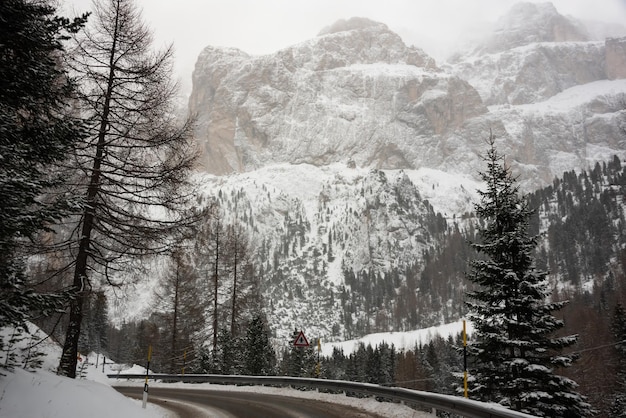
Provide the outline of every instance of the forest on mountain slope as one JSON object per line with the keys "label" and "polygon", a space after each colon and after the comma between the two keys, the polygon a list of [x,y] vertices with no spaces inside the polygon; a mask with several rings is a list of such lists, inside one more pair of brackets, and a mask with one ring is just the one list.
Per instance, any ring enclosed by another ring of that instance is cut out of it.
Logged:
{"label": "forest on mountain slope", "polygon": [[[579,334],[579,342],[568,351],[578,358],[573,366],[561,372],[580,384],[579,390],[598,411],[608,411],[620,378],[621,363],[625,360],[615,344],[620,341],[616,334],[626,300],[626,235],[624,231],[624,206],[626,198],[626,169],[617,157],[581,173],[568,172],[548,186],[526,196],[530,205],[535,210],[530,223],[531,232],[542,237],[535,254],[538,267],[549,272],[553,300],[570,302],[556,315],[565,320],[563,335]],[[246,278],[241,281],[242,295],[234,325],[232,315],[232,290],[232,283],[220,284],[221,325],[216,338],[216,350],[213,355],[204,348],[213,338],[204,322],[197,297],[206,291],[206,283],[183,281],[178,288],[179,306],[172,303],[176,281],[169,280],[169,303],[161,305],[151,318],[114,327],[106,321],[106,304],[101,295],[93,298],[87,311],[87,331],[82,341],[82,350],[104,350],[119,362],[141,363],[145,356],[145,347],[152,344],[157,351],[169,353],[165,358],[155,358],[154,368],[175,371],[185,367],[188,372],[249,373],[253,363],[264,374],[278,373],[290,375],[316,376],[315,351],[303,353],[290,347],[289,341],[272,340],[267,317],[257,314],[263,301],[257,283],[248,282]],[[478,239],[473,214],[467,214],[447,226],[440,216],[434,215],[430,231],[439,238],[439,244],[423,254],[423,268],[416,264],[403,272],[387,274],[361,272],[357,275],[346,271],[346,285],[351,287],[336,296],[338,305],[345,307],[344,319],[364,306],[363,317],[371,316],[372,321],[351,324],[353,332],[360,334],[391,329],[416,329],[459,319],[466,315],[466,292],[473,288],[465,277],[469,260],[477,257],[470,244]],[[345,354],[336,350],[330,358],[322,358],[320,376],[331,378],[346,378],[375,383],[395,383],[407,387],[453,393],[460,370],[460,340],[436,338],[428,344],[403,351],[390,347],[359,347],[355,353]],[[233,230],[227,228],[221,244],[232,253],[234,239]],[[267,354],[264,362],[250,362],[251,348]],[[178,267],[171,265],[172,271],[181,273],[180,267],[190,264],[189,260]],[[251,268],[249,264],[242,264],[241,269]],[[228,255],[232,271],[233,258]]]}
{"label": "forest on mountain slope", "polygon": [[[626,238],[624,213],[626,186],[626,178],[619,158],[615,157],[610,161],[596,164],[592,169],[577,173],[573,171],[564,173],[562,178],[555,178],[552,184],[528,195],[530,206],[536,210],[531,222],[531,232],[539,234],[543,237],[536,254],[538,267],[548,270],[550,279],[554,285],[556,298],[564,298],[581,293],[594,293],[604,282],[615,282],[626,266]],[[345,311],[359,310],[371,313],[372,322],[354,324],[356,335],[372,332],[423,328],[460,319],[465,313],[465,293],[470,285],[464,277],[469,259],[476,256],[469,244],[477,240],[474,214],[468,213],[447,222],[440,215],[428,218],[428,228],[437,239],[435,245],[423,253],[423,263],[416,263],[401,271],[345,271],[345,281],[352,291],[352,295],[340,297]],[[391,313],[391,320],[381,316],[380,311]]]}

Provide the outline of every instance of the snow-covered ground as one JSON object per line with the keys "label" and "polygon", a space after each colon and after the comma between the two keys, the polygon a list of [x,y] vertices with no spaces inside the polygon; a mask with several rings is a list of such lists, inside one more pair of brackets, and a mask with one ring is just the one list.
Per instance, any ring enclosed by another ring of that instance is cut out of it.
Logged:
{"label": "snow-covered ground", "polygon": [[[57,418],[72,418],[76,417],[105,418],[113,416],[117,418],[172,418],[169,412],[149,402],[147,408],[143,410],[141,401],[130,399],[115,391],[111,386],[144,386],[142,381],[129,382],[125,380],[110,379],[105,376],[122,370],[120,365],[106,363],[103,373],[102,357],[94,354],[82,356],[78,367],[82,369],[81,378],[73,379],[57,376],[53,371],[57,366],[61,351],[60,347],[54,343],[47,340],[38,346],[38,350],[44,354],[42,368],[35,371],[28,371],[18,367],[11,371],[1,370],[0,381],[0,418],[32,418],[36,417]],[[310,391],[306,392],[293,389],[260,387],[242,387],[218,385],[218,390],[245,391],[311,399],[347,405],[363,409],[384,416],[421,418],[431,416],[398,404],[382,403],[372,399],[359,399]],[[208,384],[176,384],[150,383],[151,387],[169,387],[201,389],[209,389],[216,386]],[[11,347],[14,353],[21,355],[21,349],[31,341],[24,341]],[[146,370],[139,365],[122,371],[128,373],[142,373]],[[3,351],[0,355],[0,362],[4,363],[7,353]],[[10,333],[4,330],[3,337],[6,342]]]}
{"label": "snow-covered ground", "polygon": [[58,376],[46,370],[31,372],[21,369],[17,369],[0,377],[0,418],[32,418],[36,417],[61,418],[83,417],[98,418],[108,418],[112,416],[119,418],[164,418],[169,416],[166,411],[151,404],[146,409],[142,409],[141,401],[134,400],[125,397],[114,390],[110,385],[83,379],[71,379]]}
{"label": "snow-covered ground", "polygon": [[[33,418],[37,417],[58,418],[88,417],[93,418],[108,418],[114,415],[117,418],[169,418],[167,411],[154,405],[150,405],[144,410],[140,401],[133,400],[120,394],[111,387],[105,373],[113,373],[116,368],[113,364],[107,365],[103,374],[101,365],[103,357],[99,358],[99,368],[95,370],[96,355],[82,357],[79,367],[84,364],[84,378],[71,379],[59,376],[54,373],[61,355],[61,347],[49,339],[45,340],[36,346],[36,350],[42,353],[42,367],[33,372],[17,367],[11,372],[0,368],[0,418]],[[11,345],[10,350],[15,354],[19,362],[23,357],[24,349],[35,341],[29,339]],[[12,336],[12,331],[1,329],[0,335],[6,343]],[[44,333],[32,326],[35,335],[40,338],[45,337]],[[4,351],[0,353],[0,362],[4,364],[8,352]]]}
{"label": "snow-covered ground", "polygon": [[[341,342],[321,343],[321,352],[323,356],[331,356],[335,347],[341,348],[346,356],[355,351],[361,343],[375,347],[384,342],[390,345],[394,344],[395,349],[400,351],[413,349],[416,345],[427,344],[433,337],[440,336],[445,339],[452,335],[453,336],[462,332],[463,328],[463,321],[459,321],[452,323],[418,330],[403,332],[392,332],[369,334],[359,339],[349,340]],[[473,326],[470,322],[466,322],[466,333],[471,334],[473,330]]]}

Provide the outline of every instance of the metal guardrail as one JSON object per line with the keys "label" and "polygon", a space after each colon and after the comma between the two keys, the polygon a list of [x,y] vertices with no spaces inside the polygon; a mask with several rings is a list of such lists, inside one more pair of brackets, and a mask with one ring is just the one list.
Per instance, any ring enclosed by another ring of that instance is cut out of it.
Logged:
{"label": "metal guardrail", "polygon": [[[184,382],[247,385],[295,386],[336,391],[356,393],[415,404],[442,411],[450,412],[468,418],[530,418],[534,416],[510,410],[498,406],[464,398],[396,387],[387,387],[373,384],[336,380],[317,379],[281,376],[257,376],[190,374],[149,374],[148,379],[153,380],[176,381]],[[146,379],[146,374],[121,374],[108,374],[107,377],[121,379]]]}

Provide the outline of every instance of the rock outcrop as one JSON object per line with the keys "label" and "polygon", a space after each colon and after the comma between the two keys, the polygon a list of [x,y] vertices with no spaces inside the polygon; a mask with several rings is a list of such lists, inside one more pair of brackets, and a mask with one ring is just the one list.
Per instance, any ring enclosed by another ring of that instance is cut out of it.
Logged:
{"label": "rock outcrop", "polygon": [[606,68],[607,78],[610,80],[626,78],[626,37],[619,38],[606,39]]}
{"label": "rock outcrop", "polygon": [[196,138],[203,148],[203,169],[216,175],[251,171],[274,164],[308,164],[319,166],[348,161],[355,166],[385,169],[409,169],[428,168],[473,176],[480,170],[485,137],[495,132],[501,148],[527,188],[545,185],[565,170],[583,168],[615,154],[626,158],[626,138],[624,100],[626,89],[626,43],[623,38],[604,41],[589,40],[581,23],[560,15],[551,4],[519,4],[499,21],[496,32],[481,46],[452,63],[437,66],[434,60],[418,48],[408,46],[384,24],[359,17],[338,22],[323,30],[316,38],[266,56],[252,56],[235,49],[207,47],[199,57],[194,71],[190,110],[198,116]]}
{"label": "rock outcrop", "polygon": [[510,104],[515,105],[534,103],[543,101],[571,87],[605,79],[606,75],[605,47],[603,42],[546,42],[522,46],[493,54],[483,54],[467,57],[447,69],[469,82],[478,91],[486,105]]}
{"label": "rock outcrop", "polygon": [[518,3],[512,7],[508,13],[498,20],[493,32],[483,44],[476,51],[480,53],[496,53],[535,43],[550,42],[571,42],[588,41],[590,38],[583,24],[559,14],[552,3]]}
{"label": "rock outcrop", "polygon": [[205,150],[204,168],[211,173],[220,174],[253,170],[271,163],[289,162],[321,165],[344,160],[348,155],[359,165],[387,168],[413,168],[425,164],[434,157],[423,150],[437,148],[438,138],[449,134],[462,127],[466,121],[486,112],[479,95],[468,83],[455,76],[441,72],[436,66],[434,60],[417,48],[406,46],[398,36],[382,24],[363,19],[352,19],[334,25],[314,39],[267,56],[254,57],[237,50],[208,47],[200,55],[194,73],[190,109],[199,119],[196,137]]}

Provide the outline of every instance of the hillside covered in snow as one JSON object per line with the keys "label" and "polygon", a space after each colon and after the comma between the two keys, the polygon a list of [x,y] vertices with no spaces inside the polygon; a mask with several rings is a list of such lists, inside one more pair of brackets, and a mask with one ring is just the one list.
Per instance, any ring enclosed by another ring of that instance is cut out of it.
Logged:
{"label": "hillside covered in snow", "polygon": [[199,118],[195,136],[202,149],[201,206],[217,203],[226,222],[244,226],[253,247],[275,338],[285,339],[295,326],[332,340],[355,337],[371,331],[406,330],[456,320],[463,310],[453,301],[462,296],[465,286],[458,283],[436,297],[419,277],[434,254],[457,233],[470,235],[471,213],[476,200],[486,136],[491,132],[497,137],[496,143],[527,193],[548,185],[565,171],[587,169],[599,163],[626,158],[626,58],[626,43],[615,39],[598,39],[580,22],[562,15],[550,4],[521,3],[495,23],[493,32],[473,47],[457,53],[447,62],[437,63],[418,47],[408,46],[384,24],[359,17],[335,23],[312,39],[265,56],[252,56],[238,50],[208,46],[199,56],[193,78],[194,86],[188,107]]}

